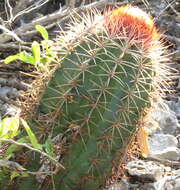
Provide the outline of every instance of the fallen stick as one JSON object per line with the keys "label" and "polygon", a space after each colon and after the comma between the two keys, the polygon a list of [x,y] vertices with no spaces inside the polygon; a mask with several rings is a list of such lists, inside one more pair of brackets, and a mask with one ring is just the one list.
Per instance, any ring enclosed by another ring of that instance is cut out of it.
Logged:
{"label": "fallen stick", "polygon": [[[97,8],[102,8],[108,5],[121,5],[125,3],[116,3],[116,4],[108,2],[107,0],[103,0],[103,1],[96,2],[86,5],[76,8],[72,9],[68,9],[60,10],[48,15],[42,17],[34,20],[30,23],[24,25],[13,31],[11,31],[13,35],[8,35],[4,33],[0,35],[0,44],[6,43],[7,42],[13,39],[14,37],[15,36],[19,38],[20,38],[21,35],[25,36],[32,30],[34,30],[35,26],[38,25],[43,25],[45,28],[47,24],[59,21],[60,20],[61,22],[68,18],[70,14],[76,14],[80,12],[82,12],[89,9]],[[31,34],[30,32],[29,34]]]}

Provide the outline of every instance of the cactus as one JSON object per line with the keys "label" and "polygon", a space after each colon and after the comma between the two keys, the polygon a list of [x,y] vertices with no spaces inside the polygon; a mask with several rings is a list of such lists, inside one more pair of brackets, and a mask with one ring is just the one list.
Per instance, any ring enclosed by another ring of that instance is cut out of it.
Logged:
{"label": "cactus", "polygon": [[[103,187],[107,178],[109,177],[113,166],[117,165],[121,155],[120,149],[126,145],[129,138],[133,135],[140,120],[144,113],[144,109],[150,106],[150,99],[151,95],[157,88],[163,74],[163,67],[160,63],[162,50],[160,40],[159,42],[160,35],[155,27],[152,19],[145,13],[137,7],[128,6],[124,6],[115,10],[109,11],[97,21],[91,18],[90,26],[86,20],[77,26],[77,21],[74,25],[74,33],[72,31],[67,34],[63,51],[59,53],[62,57],[61,67],[55,71],[45,91],[39,107],[40,112],[47,114],[52,118],[56,119],[56,123],[54,127],[54,135],[71,131],[71,135],[67,135],[67,145],[64,151],[62,162],[66,169],[61,171],[54,177],[56,189],[65,190],[77,189],[88,190],[94,190]],[[77,34],[77,29],[82,30]],[[70,38],[75,32],[75,37]]]}

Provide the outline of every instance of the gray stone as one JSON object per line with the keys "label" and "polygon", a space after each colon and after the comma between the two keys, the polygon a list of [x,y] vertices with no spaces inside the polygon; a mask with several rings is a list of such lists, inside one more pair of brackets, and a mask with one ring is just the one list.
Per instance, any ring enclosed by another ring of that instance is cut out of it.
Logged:
{"label": "gray stone", "polygon": [[179,177],[180,177],[180,169],[176,169],[178,170],[173,170],[173,175]]}
{"label": "gray stone", "polygon": [[180,178],[179,178],[175,180],[175,185],[173,190],[180,190]]}
{"label": "gray stone", "polygon": [[174,111],[177,117],[180,117],[180,99],[179,97],[177,102],[175,101],[166,101],[167,104],[172,111]]}
{"label": "gray stone", "polygon": [[157,158],[165,160],[165,159],[172,160],[176,160],[176,161],[180,159],[180,149],[177,148],[178,142],[176,138],[174,136],[170,135],[158,134],[154,134],[154,135],[150,137],[148,143],[149,141],[150,152],[148,156],[149,157]]}
{"label": "gray stone", "polygon": [[[170,109],[168,105],[161,99],[158,99],[157,102],[159,103],[155,103],[154,106],[154,111],[151,115],[152,119],[156,121],[158,124],[160,128],[155,128],[157,129],[151,132],[153,133],[157,133],[170,134],[174,135],[178,127],[180,127],[178,120],[176,116],[176,113]],[[153,126],[152,128],[154,129]]]}
{"label": "gray stone", "polygon": [[158,189],[163,190],[165,189],[166,190],[180,190],[180,177],[173,176],[169,176],[167,177],[166,175],[166,179],[165,179],[163,184],[161,188]]}
{"label": "gray stone", "polygon": [[17,115],[20,111],[20,108],[18,108],[14,106],[7,103],[1,102],[0,100],[0,121],[1,119],[1,118],[7,115],[9,116],[13,116]]}
{"label": "gray stone", "polygon": [[180,169],[176,170],[173,171],[174,176],[171,178],[173,178],[173,182],[174,186],[173,190],[180,190]]}
{"label": "gray stone", "polygon": [[161,179],[164,173],[164,166],[162,165],[158,165],[155,163],[151,161],[135,160],[133,161],[127,162],[129,163],[125,166],[127,173],[132,177],[133,177],[138,181],[147,182],[145,183],[153,182],[157,181]]}
{"label": "gray stone", "polygon": [[107,188],[105,189],[110,190],[126,190],[130,189],[130,183],[125,179],[121,179],[121,181],[117,183],[111,185]]}
{"label": "gray stone", "polygon": [[[129,185],[130,188],[128,189],[125,190],[130,190],[130,189],[134,190],[138,189],[139,190],[180,190],[180,179],[175,177],[176,176],[171,176],[165,175],[165,176],[156,182],[152,183],[138,183],[138,186],[135,188],[133,188],[134,185],[130,183],[129,184]],[[120,190],[122,189],[118,189],[116,190]]]}
{"label": "gray stone", "polygon": [[168,182],[171,178],[171,176],[164,176],[162,179],[155,183],[154,184],[155,190],[173,190],[173,185],[171,183],[167,184],[167,180]]}
{"label": "gray stone", "polygon": [[156,182],[152,183],[141,183],[136,181],[135,184],[131,183],[127,180],[126,180],[128,184],[126,189],[120,188],[123,186],[119,186],[113,185],[113,187],[118,187],[113,189],[107,189],[110,190],[180,190],[180,182],[179,178],[175,177],[177,176],[172,176],[166,175],[165,176]]}

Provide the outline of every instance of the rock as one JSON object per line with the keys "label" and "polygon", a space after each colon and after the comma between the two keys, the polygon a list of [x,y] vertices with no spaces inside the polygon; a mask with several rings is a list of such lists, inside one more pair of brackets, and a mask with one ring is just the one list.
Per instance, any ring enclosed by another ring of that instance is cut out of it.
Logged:
{"label": "rock", "polygon": [[173,176],[180,177],[180,169],[176,169],[178,170],[173,170],[172,174],[173,172]]}
{"label": "rock", "polygon": [[151,115],[152,119],[156,121],[158,123],[159,127],[158,129],[156,126],[155,131],[153,125],[152,127],[152,134],[154,133],[158,133],[169,134],[173,135],[177,132],[176,131],[178,127],[179,129],[180,125],[176,116],[176,113],[170,109],[168,105],[162,99],[158,99],[157,102],[160,102],[154,104],[154,110],[152,114]]}
{"label": "rock", "polygon": [[169,190],[180,190],[180,169],[178,170],[176,170],[172,171],[171,176],[166,176],[160,181],[159,182],[156,186],[157,186],[157,189],[164,190],[164,189]]}
{"label": "rock", "polygon": [[172,190],[180,190],[180,178],[176,179],[175,182],[174,189]]}
{"label": "rock", "polygon": [[[131,180],[125,179],[121,179],[121,181],[117,183],[110,186],[106,189],[104,190],[179,190],[180,188],[180,170],[170,171],[168,170],[170,169],[169,167],[165,167],[165,170],[167,169],[170,173],[166,173],[166,171],[165,174],[162,178],[155,182],[151,183],[142,183],[138,181],[131,182],[133,181]],[[168,175],[171,174],[173,175]]]}
{"label": "rock", "polygon": [[166,160],[164,159],[172,160],[176,160],[176,161],[180,159],[180,149],[178,149],[178,141],[174,136],[170,135],[158,134],[154,134],[154,135],[150,137],[148,143],[149,141],[150,152],[148,156],[149,157],[161,159]]}
{"label": "rock", "polygon": [[178,139],[178,143],[177,147],[180,148],[180,132],[179,135],[176,136],[177,141]]}
{"label": "rock", "polygon": [[141,189],[148,190],[173,190],[173,186],[170,184],[166,185],[166,182],[171,178],[170,176],[166,176],[164,177],[158,181],[154,183],[150,183],[146,185],[148,186],[146,186],[143,184],[141,185]]}
{"label": "rock", "polygon": [[130,185],[128,181],[125,179],[121,179],[121,181],[117,183],[111,185],[106,189],[109,190],[126,190],[130,189]]}
{"label": "rock", "polygon": [[5,103],[0,100],[0,121],[4,116],[8,116],[6,115],[11,116],[12,116],[12,117],[16,115],[20,112],[20,108],[18,108],[14,106],[7,103]]}
{"label": "rock", "polygon": [[20,112],[20,104],[18,101],[18,100],[21,96],[22,91],[25,91],[31,86],[27,84],[18,80],[19,79],[11,78],[7,79],[3,78],[0,77],[0,122],[2,118],[6,116],[12,116],[12,117],[16,115]]}
{"label": "rock", "polygon": [[137,181],[144,182],[144,183],[153,182],[157,181],[161,179],[164,173],[164,166],[162,165],[157,165],[157,164],[152,162],[152,161],[134,160],[135,161],[130,161],[125,167],[128,174]]}
{"label": "rock", "polygon": [[162,187],[162,190],[164,189],[171,190],[180,190],[180,178],[177,178],[173,176],[170,177],[169,175],[169,179],[167,179],[164,183]]}
{"label": "rock", "polygon": [[[163,178],[156,182],[152,183],[147,183],[143,184],[141,183],[140,185],[140,182],[137,189],[144,190],[180,190],[180,178],[176,178],[175,176],[164,176]],[[129,186],[131,187],[131,183]],[[133,188],[129,188],[129,190],[131,189]],[[121,190],[120,188],[119,190]],[[133,190],[135,190],[134,188]]]}
{"label": "rock", "polygon": [[[177,102],[175,101],[166,101],[167,104],[172,111],[174,111],[177,117],[180,117],[180,99],[179,97]],[[179,83],[179,87],[180,89],[180,85]]]}

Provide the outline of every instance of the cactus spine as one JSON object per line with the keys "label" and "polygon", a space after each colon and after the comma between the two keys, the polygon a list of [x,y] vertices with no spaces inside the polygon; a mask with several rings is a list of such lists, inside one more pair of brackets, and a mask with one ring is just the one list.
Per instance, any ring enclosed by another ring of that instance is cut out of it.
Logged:
{"label": "cactus spine", "polygon": [[119,149],[125,145],[128,138],[135,132],[138,122],[142,116],[144,108],[150,106],[150,95],[157,87],[157,80],[160,80],[163,68],[159,66],[159,62],[161,51],[158,33],[151,18],[145,13],[136,7],[127,6],[114,10],[103,17],[101,22],[94,19],[89,27],[86,21],[79,26],[76,26],[75,30],[82,29],[82,33],[73,40],[71,39],[64,48],[64,56],[61,63],[61,67],[56,70],[46,89],[40,105],[40,111],[43,113],[58,116],[54,131],[54,135],[67,131],[68,128],[73,133],[67,137],[67,146],[64,153],[62,162],[66,169],[55,176],[55,183],[56,189],[67,190],[75,189],[90,190],[94,190],[102,187],[111,173],[112,168],[120,157]]}

